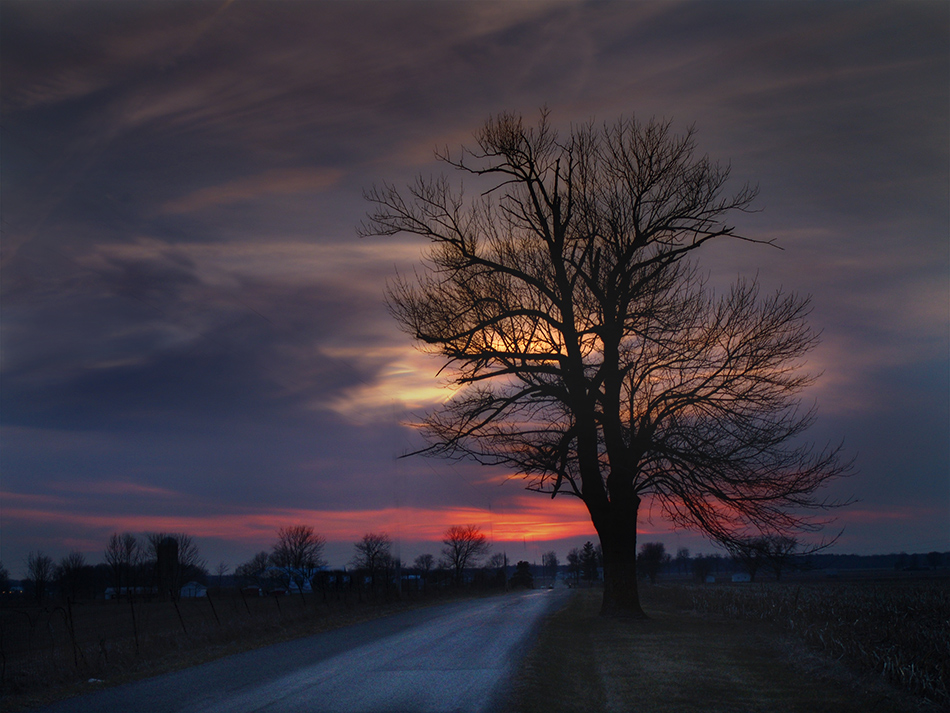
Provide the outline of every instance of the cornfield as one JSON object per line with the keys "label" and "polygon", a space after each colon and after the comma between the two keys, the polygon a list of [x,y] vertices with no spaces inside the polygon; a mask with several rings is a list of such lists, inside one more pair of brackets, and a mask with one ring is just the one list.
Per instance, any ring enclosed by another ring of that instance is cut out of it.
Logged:
{"label": "cornfield", "polygon": [[924,582],[788,584],[776,583],[733,586],[691,587],[692,602],[697,610],[735,618],[764,620],[779,626],[836,657],[880,673],[890,682],[914,694],[950,708],[950,581]]}

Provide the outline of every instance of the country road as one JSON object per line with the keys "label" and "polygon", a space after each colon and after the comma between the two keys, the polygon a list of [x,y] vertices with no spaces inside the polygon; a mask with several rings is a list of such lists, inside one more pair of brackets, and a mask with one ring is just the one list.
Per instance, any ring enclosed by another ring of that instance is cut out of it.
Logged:
{"label": "country road", "polygon": [[502,707],[512,673],[533,640],[542,617],[567,603],[568,590],[542,590],[428,607],[240,654],[199,666],[67,700],[40,710],[46,713],[247,713],[255,712],[306,713],[416,713],[493,711]]}

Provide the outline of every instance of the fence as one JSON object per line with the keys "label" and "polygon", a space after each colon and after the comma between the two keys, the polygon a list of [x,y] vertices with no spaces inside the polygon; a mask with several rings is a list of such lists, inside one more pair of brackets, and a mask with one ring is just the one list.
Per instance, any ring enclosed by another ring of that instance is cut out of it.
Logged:
{"label": "fence", "polygon": [[244,642],[268,643],[299,633],[308,633],[364,615],[368,609],[410,603],[445,595],[440,589],[402,591],[401,595],[392,590],[340,587],[319,589],[313,593],[293,593],[280,596],[256,596],[233,590],[223,593],[210,590],[207,596],[174,601],[140,598],[55,603],[32,607],[19,606],[0,608],[0,681],[4,695],[90,678],[107,678],[111,673],[135,671],[154,659],[214,645],[226,645]]}

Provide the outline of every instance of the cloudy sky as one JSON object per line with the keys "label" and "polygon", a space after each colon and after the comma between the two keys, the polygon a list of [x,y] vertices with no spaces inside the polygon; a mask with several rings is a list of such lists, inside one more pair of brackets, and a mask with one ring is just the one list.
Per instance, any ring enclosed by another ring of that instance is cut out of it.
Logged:
{"label": "cloudy sky", "polygon": [[[950,6],[943,2],[599,2],[148,2],[5,0],[2,7],[2,340],[0,344],[0,558],[17,575],[30,549],[59,557],[76,548],[96,563],[111,531],[183,531],[195,535],[210,566],[238,564],[269,545],[278,526],[307,522],[327,537],[331,564],[344,564],[364,531],[386,531],[398,540],[404,560],[430,550],[448,524],[479,523],[510,557],[532,558],[552,547],[560,553],[595,536],[579,501],[530,494],[506,473],[423,459],[395,459],[416,443],[405,422],[441,399],[436,363],[418,354],[386,313],[382,291],[396,269],[411,269],[423,246],[414,238],[359,239],[354,228],[366,212],[363,189],[440,172],[432,149],[465,144],[490,114],[512,109],[532,118],[547,104],[557,125],[629,116],[671,118],[678,130],[696,124],[700,151],[731,163],[735,181],[760,184],[759,213],[738,218],[741,232],[780,243],[783,251],[744,243],[711,247],[700,260],[714,286],[757,273],[762,284],[814,295],[812,322],[824,335],[808,366],[823,376],[804,398],[820,405],[812,439],[844,443],[858,470],[828,494],[859,500],[837,514],[838,552],[950,551],[950,219],[949,215]],[[641,537],[701,551],[712,547],[646,513]]]}

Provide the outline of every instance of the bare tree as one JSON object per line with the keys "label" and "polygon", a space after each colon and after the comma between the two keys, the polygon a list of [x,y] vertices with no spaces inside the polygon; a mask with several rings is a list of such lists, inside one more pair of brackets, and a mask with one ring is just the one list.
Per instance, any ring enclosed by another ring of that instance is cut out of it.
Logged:
{"label": "bare tree", "polygon": [[50,584],[52,582],[54,573],[54,564],[52,559],[41,551],[34,554],[32,551],[28,554],[27,561],[27,568],[28,578],[32,583],[35,597],[38,601],[42,601],[45,597]]}
{"label": "bare tree", "polygon": [[273,547],[270,556],[270,563],[281,572],[280,576],[287,586],[296,585],[299,592],[303,593],[306,583],[311,581],[318,570],[327,564],[322,556],[325,545],[325,539],[314,531],[314,527],[303,525],[296,525],[278,529],[278,540]]}
{"label": "bare tree", "polygon": [[116,600],[120,599],[123,586],[128,588],[134,586],[135,572],[144,559],[144,552],[137,538],[132,534],[127,532],[120,535],[115,531],[110,537],[104,553],[104,559],[110,569]]}
{"label": "bare tree", "polygon": [[481,556],[487,553],[490,546],[486,537],[476,525],[466,525],[464,526],[450,526],[443,535],[443,548],[442,553],[449,567],[453,573],[453,580],[456,585],[462,585],[464,568],[476,565]]}
{"label": "bare tree", "polygon": [[[777,581],[781,581],[782,572],[794,568],[800,564],[801,558],[801,544],[797,538],[779,535],[770,535],[765,538],[765,555],[767,563],[774,573]],[[809,553],[813,552],[815,548],[809,548]]]}
{"label": "bare tree", "polygon": [[755,242],[725,223],[730,214],[749,210],[757,191],[747,186],[730,195],[724,192],[730,170],[696,154],[693,130],[675,136],[669,123],[621,119],[612,125],[575,127],[561,140],[544,111],[536,128],[526,127],[519,116],[504,114],[489,120],[475,136],[475,149],[436,155],[448,165],[467,174],[485,191],[474,200],[452,189],[447,178],[419,179],[404,193],[387,184],[366,193],[374,207],[359,231],[361,235],[417,234],[432,243],[423,270],[393,283],[388,294],[391,312],[405,330],[450,368],[458,392],[421,424],[429,443],[420,453],[506,466],[524,475],[533,491],[578,496],[586,506],[603,548],[605,579],[602,613],[641,616],[636,577],[636,526],[641,500],[650,495],[674,524],[700,530],[718,543],[754,534],[810,531],[821,526],[806,511],[834,505],[814,496],[819,487],[847,471],[836,448],[815,449],[801,444],[800,436],[813,420],[813,411],[799,408],[798,395],[812,380],[796,368],[818,339],[807,326],[808,300],[779,292],[763,298],[755,282],[739,282],[724,297],[713,297],[689,257],[711,242],[728,239]]}
{"label": "bare tree", "polygon": [[749,574],[750,580],[754,582],[758,572],[767,561],[768,551],[768,538],[764,536],[758,536],[742,539],[738,539],[728,545],[728,549],[734,560]]}
{"label": "bare tree", "polygon": [[249,561],[242,564],[235,569],[235,575],[241,584],[248,584],[253,583],[261,587],[265,587],[269,578],[268,573],[268,569],[270,565],[270,555],[267,551],[262,551],[253,556]]}
{"label": "bare tree", "polygon": [[55,576],[61,591],[68,599],[77,600],[81,586],[83,570],[86,565],[84,556],[79,551],[72,551],[61,559],[55,570]]}
{"label": "bare tree", "polygon": [[223,579],[227,574],[230,568],[229,564],[225,561],[221,561],[217,566],[215,571],[217,578],[217,582],[219,590],[223,587]]}
{"label": "bare tree", "polygon": [[375,587],[378,575],[386,572],[392,563],[392,557],[391,553],[392,541],[387,533],[367,533],[354,545],[355,553],[351,565],[357,569],[364,570],[370,575],[373,586]]}
{"label": "bare tree", "polygon": [[690,569],[690,564],[691,558],[689,548],[682,547],[677,550],[675,559],[677,566],[677,570],[681,573],[688,573]]}
{"label": "bare tree", "polygon": [[415,558],[413,565],[420,572],[424,578],[427,578],[429,574],[432,570],[435,564],[435,561],[433,555],[429,553],[424,553]]}
{"label": "bare tree", "polygon": [[507,558],[505,553],[501,552],[492,553],[485,564],[485,569],[495,574],[496,578],[500,580],[503,584],[506,575],[507,563]]}

